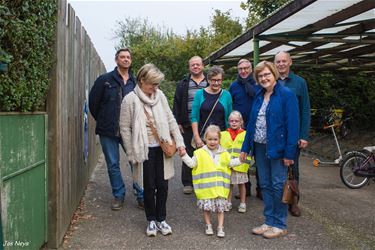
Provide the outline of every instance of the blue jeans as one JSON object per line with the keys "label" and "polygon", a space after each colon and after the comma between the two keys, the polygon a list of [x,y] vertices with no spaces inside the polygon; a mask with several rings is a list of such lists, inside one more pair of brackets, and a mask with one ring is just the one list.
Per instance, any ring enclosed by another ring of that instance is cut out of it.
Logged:
{"label": "blue jeans", "polygon": [[264,204],[264,208],[265,224],[282,229],[287,229],[286,221],[288,212],[288,205],[283,203],[282,204],[283,187],[285,182],[287,178],[287,167],[284,166],[282,159],[270,159],[266,154],[266,144],[255,143],[254,151],[257,164],[257,169],[259,176],[259,182],[263,197]]}
{"label": "blue jeans", "polygon": [[[120,163],[119,144],[125,150],[121,138],[115,138],[103,136],[100,136],[100,141],[105,158],[109,177],[112,189],[112,193],[115,198],[120,199],[124,199],[126,191],[124,182],[121,173],[120,167]],[[137,200],[143,200],[143,189],[138,184],[133,181],[133,187],[136,192]]]}

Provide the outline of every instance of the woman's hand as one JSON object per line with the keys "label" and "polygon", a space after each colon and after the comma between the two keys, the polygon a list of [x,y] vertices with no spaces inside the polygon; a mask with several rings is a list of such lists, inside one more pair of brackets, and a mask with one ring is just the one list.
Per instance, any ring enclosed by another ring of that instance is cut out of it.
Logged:
{"label": "woman's hand", "polygon": [[200,148],[204,146],[205,145],[201,138],[198,136],[196,137],[194,137],[194,138],[197,148]]}
{"label": "woman's hand", "polygon": [[294,164],[294,160],[292,160],[284,158],[283,160],[284,166],[288,167]]}
{"label": "woman's hand", "polygon": [[186,151],[185,147],[178,147],[178,153],[180,157],[184,156],[186,153]]}
{"label": "woman's hand", "polygon": [[244,163],[246,160],[248,154],[244,152],[242,152],[241,151],[240,156],[239,158],[242,163]]}

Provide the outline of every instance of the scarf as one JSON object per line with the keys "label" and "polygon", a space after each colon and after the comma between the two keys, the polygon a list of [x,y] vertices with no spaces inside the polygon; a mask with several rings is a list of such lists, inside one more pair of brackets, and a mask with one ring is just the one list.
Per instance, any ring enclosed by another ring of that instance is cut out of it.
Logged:
{"label": "scarf", "polygon": [[[156,92],[151,95],[151,97],[147,96],[139,87],[138,84],[134,90],[135,93],[143,104],[151,107],[152,112],[155,124],[159,138],[163,141],[164,140],[170,142],[171,142],[171,138],[169,128],[168,120],[165,113],[161,100],[161,95],[162,97],[161,91],[157,88]],[[144,109],[142,112],[144,113]],[[145,115],[144,118],[146,117]]]}
{"label": "scarf", "polygon": [[228,128],[227,131],[228,131],[230,135],[232,140],[234,141],[238,134],[244,131],[244,129],[240,128],[236,130],[234,130],[230,128]]}
{"label": "scarf", "polygon": [[245,91],[248,97],[254,97],[256,93],[255,87],[254,89],[255,82],[251,74],[246,78],[243,78],[239,75],[238,74],[237,81],[240,85],[244,85],[245,89]]}

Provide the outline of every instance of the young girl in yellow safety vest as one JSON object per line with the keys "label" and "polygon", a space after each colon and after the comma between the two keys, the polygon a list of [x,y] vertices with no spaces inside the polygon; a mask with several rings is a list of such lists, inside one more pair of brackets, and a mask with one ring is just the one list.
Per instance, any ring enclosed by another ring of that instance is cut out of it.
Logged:
{"label": "young girl in yellow safety vest", "polygon": [[194,191],[196,195],[198,207],[203,210],[206,226],[205,235],[214,235],[210,216],[211,212],[217,212],[218,219],[217,236],[221,238],[225,236],[224,227],[224,212],[227,206],[227,199],[230,188],[230,176],[231,172],[230,168],[241,164],[239,158],[231,159],[231,155],[222,147],[220,145],[220,128],[215,125],[209,125],[205,131],[204,138],[206,145],[194,151],[194,155],[191,159],[190,155],[185,154],[182,158],[186,165],[194,169],[192,171]]}
{"label": "young girl in yellow safety vest", "polygon": [[[228,118],[228,122],[230,127],[225,131],[221,131],[221,136],[220,145],[226,149],[230,153],[232,158],[238,158],[240,154],[243,141],[245,137],[246,131],[242,128],[243,124],[243,119],[241,113],[237,111],[232,111]],[[245,163],[233,168],[231,174],[231,184],[230,191],[228,197],[228,206],[226,211],[229,211],[232,207],[232,195],[233,185],[238,184],[239,191],[240,197],[240,204],[238,208],[238,212],[242,213],[246,213],[246,190],[245,183],[249,181],[247,173],[249,169],[249,166],[252,162],[250,157],[248,157]]]}

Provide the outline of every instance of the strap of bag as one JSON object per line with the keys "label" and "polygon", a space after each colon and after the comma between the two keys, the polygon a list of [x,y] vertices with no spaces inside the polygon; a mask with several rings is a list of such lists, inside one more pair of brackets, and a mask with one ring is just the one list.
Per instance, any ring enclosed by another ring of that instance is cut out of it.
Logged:
{"label": "strap of bag", "polygon": [[212,114],[214,109],[219,101],[220,98],[222,94],[223,90],[221,90],[221,92],[215,103],[212,108],[202,128],[199,134],[201,136],[202,131],[204,131],[204,129],[209,119]]}
{"label": "strap of bag", "polygon": [[294,164],[292,166],[291,164],[288,168],[288,179],[290,180],[294,180],[294,176],[293,173],[292,168]]}
{"label": "strap of bag", "polygon": [[153,135],[157,142],[160,144],[161,141],[157,133],[156,127],[155,129],[153,122],[152,124],[151,118],[149,114],[144,107],[144,112],[147,118],[147,119],[150,123],[150,127]]}

